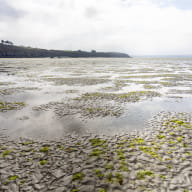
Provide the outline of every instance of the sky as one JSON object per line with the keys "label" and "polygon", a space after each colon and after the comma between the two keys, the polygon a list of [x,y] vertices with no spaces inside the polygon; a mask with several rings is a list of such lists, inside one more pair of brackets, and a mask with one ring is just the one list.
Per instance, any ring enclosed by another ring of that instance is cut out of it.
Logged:
{"label": "sky", "polygon": [[79,50],[115,51],[124,52],[133,55],[175,55],[192,54],[192,0],[0,0],[0,39],[13,41],[16,45],[20,45],[50,49],[73,50]]}

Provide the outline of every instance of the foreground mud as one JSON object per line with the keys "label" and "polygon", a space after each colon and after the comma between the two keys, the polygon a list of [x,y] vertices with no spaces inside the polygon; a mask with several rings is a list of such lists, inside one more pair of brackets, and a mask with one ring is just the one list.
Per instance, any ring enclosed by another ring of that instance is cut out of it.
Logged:
{"label": "foreground mud", "polygon": [[188,192],[192,191],[192,114],[182,113],[160,113],[149,122],[148,128],[141,132],[111,136],[88,135],[82,136],[70,135],[62,140],[52,141],[35,141],[22,139],[16,140],[5,138],[0,138],[0,191],[15,191],[25,191],[27,192],[34,191],[74,192],[109,192],[113,191],[136,192],[167,192],[171,191],[178,192]]}

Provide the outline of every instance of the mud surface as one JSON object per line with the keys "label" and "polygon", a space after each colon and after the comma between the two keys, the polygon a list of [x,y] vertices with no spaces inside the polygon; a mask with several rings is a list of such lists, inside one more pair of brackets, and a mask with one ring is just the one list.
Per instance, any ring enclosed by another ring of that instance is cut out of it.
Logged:
{"label": "mud surface", "polygon": [[20,139],[14,141],[7,138],[1,138],[0,143],[0,191],[12,191],[16,192],[20,191],[63,192],[111,192],[115,191],[122,192],[147,192],[151,191],[156,192],[188,192],[192,191],[192,115],[188,113],[171,113],[164,112],[156,115],[149,123],[147,129],[137,132],[128,133],[111,136],[93,135],[90,134],[82,136],[76,135],[67,135],[60,140],[49,141]]}

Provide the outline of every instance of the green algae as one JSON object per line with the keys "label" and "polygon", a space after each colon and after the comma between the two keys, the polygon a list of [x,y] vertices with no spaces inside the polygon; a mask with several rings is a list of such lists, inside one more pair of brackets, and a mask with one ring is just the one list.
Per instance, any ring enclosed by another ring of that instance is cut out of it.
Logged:
{"label": "green algae", "polygon": [[48,163],[48,161],[46,160],[42,160],[38,162],[41,164],[39,165],[44,165]]}
{"label": "green algae", "polygon": [[105,176],[104,175],[101,171],[100,169],[95,169],[95,173],[99,179],[101,179]]}
{"label": "green algae", "polygon": [[114,169],[114,167],[113,163],[109,163],[107,164],[106,164],[105,168],[109,170],[112,169],[110,170]]}
{"label": "green algae", "polygon": [[5,150],[7,151],[3,151],[2,156],[2,157],[6,157],[8,155],[13,151],[11,150]]}
{"label": "green algae", "polygon": [[143,87],[146,89],[155,89],[159,87],[157,86],[151,85],[147,84],[146,83]]}
{"label": "green algae", "polygon": [[77,189],[72,189],[71,192],[79,192],[81,190]]}
{"label": "green algae", "polygon": [[11,102],[13,103],[9,102],[6,102],[0,101],[0,112],[8,111],[13,110],[17,110],[22,108],[26,106],[27,105],[23,102]]}
{"label": "green algae", "polygon": [[107,190],[103,188],[102,188],[97,191],[99,192],[107,192]]}
{"label": "green algae", "polygon": [[131,92],[115,94],[116,93],[99,93],[101,92],[87,93],[83,94],[80,98],[76,98],[76,100],[82,100],[99,99],[103,99],[112,100],[123,101],[127,99],[131,101],[131,99],[138,100],[142,98],[143,97],[157,97],[161,96],[161,94],[157,92],[153,91],[131,91]]}
{"label": "green algae", "polygon": [[28,142],[23,142],[22,145],[27,145],[34,144],[34,141],[26,141]]}
{"label": "green algae", "polygon": [[137,174],[138,179],[145,179],[146,175],[147,176],[153,177],[154,176],[154,172],[149,170],[140,170],[142,171],[138,171]]}
{"label": "green algae", "polygon": [[95,146],[93,147],[104,145],[102,144],[106,143],[106,140],[98,139],[100,138],[94,138],[96,139],[92,139],[88,140],[90,141],[92,146]]}
{"label": "green algae", "polygon": [[140,145],[145,143],[145,140],[142,138],[138,138],[140,137],[136,138],[133,140],[134,143]]}
{"label": "green algae", "polygon": [[38,150],[41,152],[44,152],[45,153],[49,151],[49,147],[44,147]]}
{"label": "green algae", "polygon": [[90,155],[91,156],[95,156],[99,157],[100,155],[105,154],[105,152],[99,149],[93,149]]}
{"label": "green algae", "polygon": [[116,150],[116,154],[117,152],[118,157],[120,160],[124,160],[125,158],[123,149],[118,149],[120,150]]}
{"label": "green algae", "polygon": [[183,138],[182,137],[178,137],[175,139],[179,142],[182,142],[183,140]]}
{"label": "green algae", "polygon": [[13,176],[8,177],[9,182],[10,181],[14,181],[19,178],[17,175],[13,175]]}
{"label": "green algae", "polygon": [[157,135],[157,138],[160,139],[164,139],[165,137],[165,135]]}
{"label": "green algae", "polygon": [[80,172],[75,174],[72,176],[72,181],[81,180],[83,179],[84,175],[84,174]]}
{"label": "green algae", "polygon": [[118,172],[117,171],[116,176],[117,181],[121,186],[123,183],[123,178],[124,178],[122,174]]}
{"label": "green algae", "polygon": [[114,178],[113,174],[111,172],[107,174],[106,177],[106,179],[107,177],[106,182],[108,182],[112,183],[113,182],[113,178]]}

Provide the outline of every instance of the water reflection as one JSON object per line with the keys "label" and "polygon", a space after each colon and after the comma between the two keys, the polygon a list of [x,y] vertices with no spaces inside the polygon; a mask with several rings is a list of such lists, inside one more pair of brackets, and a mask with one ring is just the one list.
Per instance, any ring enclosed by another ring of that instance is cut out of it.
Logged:
{"label": "water reflection", "polygon": [[[161,98],[157,98],[150,101],[144,101],[136,103],[128,104],[126,106],[125,114],[121,117],[117,119],[115,118],[111,118],[95,120],[90,120],[86,125],[90,132],[99,133],[111,134],[127,132],[127,131],[140,130],[147,126],[147,122],[154,116],[158,113],[162,111],[171,112],[192,112],[192,102],[191,98],[174,99],[174,98],[167,99]],[[100,128],[103,127],[102,129]]]}
{"label": "water reflection", "polygon": [[[183,112],[192,112],[192,101],[190,98],[176,99],[171,98],[169,99],[158,98],[150,101],[144,101],[136,103],[128,104],[124,107],[126,108],[124,115],[118,118],[101,118],[87,119],[86,121],[82,121],[82,120],[78,115],[65,117],[60,119],[56,117],[53,111],[47,111],[43,113],[39,112],[31,112],[30,116],[24,116],[24,112],[8,112],[9,114],[5,114],[2,116],[0,116],[1,128],[1,132],[7,135],[14,137],[22,137],[49,138],[61,138],[66,135],[71,134],[76,134],[81,135],[89,133],[106,134],[108,135],[121,133],[129,131],[137,130],[141,130],[146,126],[146,122],[152,118],[153,116],[162,111]],[[11,116],[11,118],[8,117]]]}
{"label": "water reflection", "polygon": [[[140,130],[144,128],[148,120],[161,111],[192,112],[192,104],[191,93],[183,90],[191,91],[192,79],[191,81],[192,69],[192,59],[157,58],[115,59],[92,58],[88,59],[69,59],[0,59],[0,101],[19,102],[25,102],[27,106],[23,109],[18,111],[11,111],[4,113],[0,112],[0,133],[14,137],[56,138],[75,133],[80,135],[88,133],[111,134],[121,133],[134,130]],[[129,103],[124,105],[124,113],[120,118],[113,117],[86,119],[82,119],[79,114],[58,119],[53,110],[37,112],[32,110],[33,107],[49,103],[76,97],[87,92],[105,92],[110,93],[113,89],[112,93],[124,93],[132,91],[145,90],[144,85],[146,82],[150,82],[158,87],[157,91],[161,93],[163,97],[145,101],[141,101],[137,103]],[[85,86],[63,84],[59,86],[55,86],[54,82],[47,81],[46,78],[72,78],[80,77],[87,78],[109,79],[109,82],[92,85],[83,85]],[[3,90],[7,88],[19,88],[33,87],[38,89],[23,91],[16,91],[9,95],[3,94]],[[127,78],[127,76],[153,75],[162,73],[162,77],[138,78]],[[158,84],[161,81],[169,81],[167,82],[178,81],[178,83],[174,86]],[[168,98],[170,96],[179,96],[183,97],[182,99]],[[179,80],[175,78],[171,80],[169,79],[175,77],[174,74],[179,74]],[[173,73],[171,77],[166,77],[166,73]]]}

